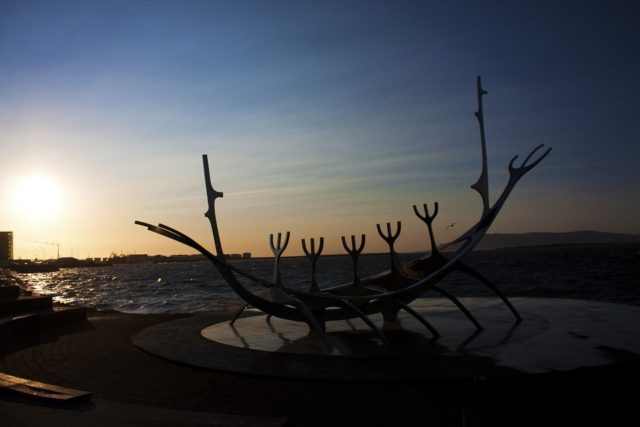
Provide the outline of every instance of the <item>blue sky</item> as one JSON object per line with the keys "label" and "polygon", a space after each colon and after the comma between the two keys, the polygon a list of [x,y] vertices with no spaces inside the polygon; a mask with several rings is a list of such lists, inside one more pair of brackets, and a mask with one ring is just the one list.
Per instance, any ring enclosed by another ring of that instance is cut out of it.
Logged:
{"label": "blue sky", "polygon": [[[442,208],[438,232],[442,241],[455,237],[456,230],[444,229],[451,221],[470,226],[480,214],[479,198],[469,187],[479,173],[478,131],[475,121],[475,75],[483,75],[491,189],[494,200],[506,179],[506,165],[514,154],[524,155],[541,142],[553,147],[553,153],[519,185],[492,232],[597,230],[640,233],[639,177],[640,91],[639,6],[634,2],[419,2],[3,1],[0,6],[0,192],[6,208],[0,210],[0,228],[15,230],[17,253],[29,258],[40,249],[28,241],[59,241],[64,255],[103,256],[116,252],[177,253],[185,249],[147,234],[132,225],[133,219],[167,222],[207,241],[200,154],[209,153],[217,187],[226,194],[219,207],[226,250],[267,253],[267,234],[290,228],[295,238],[325,235],[328,250],[338,252],[340,234],[369,234],[368,250],[383,250],[383,241],[375,242],[375,222],[402,220],[406,225],[399,244],[406,251],[427,247],[423,229],[412,217],[411,204],[438,200]],[[47,177],[56,198],[27,215],[14,199],[21,178],[36,174]]]}

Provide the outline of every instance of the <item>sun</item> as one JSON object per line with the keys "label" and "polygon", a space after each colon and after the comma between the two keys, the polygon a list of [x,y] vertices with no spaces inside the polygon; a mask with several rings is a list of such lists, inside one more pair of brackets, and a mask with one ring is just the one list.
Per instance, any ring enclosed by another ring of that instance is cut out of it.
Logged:
{"label": "sun", "polygon": [[44,174],[31,174],[19,177],[15,181],[10,192],[10,205],[15,212],[30,218],[49,219],[58,215],[62,209],[62,196],[60,187],[55,179]]}

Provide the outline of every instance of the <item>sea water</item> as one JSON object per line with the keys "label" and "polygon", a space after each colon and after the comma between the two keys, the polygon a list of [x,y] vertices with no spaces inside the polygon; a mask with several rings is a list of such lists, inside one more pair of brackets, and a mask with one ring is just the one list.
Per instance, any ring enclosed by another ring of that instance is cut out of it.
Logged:
{"label": "sea water", "polygon": [[[62,269],[58,272],[23,274],[19,275],[33,293],[53,296],[55,302],[104,310],[114,310],[130,313],[193,312],[234,305],[239,306],[242,302],[229,287],[210,262],[195,262],[132,264],[117,264],[107,267]],[[465,262],[483,274],[508,296],[538,296],[589,299],[640,305],[640,245],[634,244],[610,245],[553,246],[475,252],[465,258]],[[322,288],[351,282],[353,278],[353,263],[349,256],[328,256],[319,258],[317,279]],[[284,283],[291,288],[307,289],[310,275],[309,261],[303,257],[281,259],[281,270]],[[485,286],[461,273],[452,273],[441,284],[457,296],[485,296],[493,294]],[[358,262],[358,274],[362,277],[387,270],[390,262],[388,255],[362,255]],[[273,277],[273,259],[230,261],[236,266],[254,275],[268,279]],[[402,255],[402,259],[411,260],[419,254]],[[248,284],[256,289],[260,286]]]}
{"label": "sea water", "polygon": [[[78,305],[101,310],[115,310],[128,313],[193,312],[241,303],[241,301],[209,261],[173,262],[138,264],[118,264],[102,267],[62,269],[56,272],[20,274],[21,278],[32,292],[43,295],[52,295],[55,302],[72,305]],[[353,267],[351,258],[342,255],[319,258],[317,280],[324,285],[333,286],[349,282],[353,277]],[[280,263],[282,279],[287,286],[302,290],[307,288],[310,276],[309,261],[305,258],[283,258]],[[249,273],[269,280],[273,278],[274,259],[254,259],[250,260],[232,260],[231,264]],[[370,255],[361,257],[358,263],[359,274],[363,277],[384,270],[389,264],[388,256]],[[241,279],[248,287],[258,290],[260,286]]]}

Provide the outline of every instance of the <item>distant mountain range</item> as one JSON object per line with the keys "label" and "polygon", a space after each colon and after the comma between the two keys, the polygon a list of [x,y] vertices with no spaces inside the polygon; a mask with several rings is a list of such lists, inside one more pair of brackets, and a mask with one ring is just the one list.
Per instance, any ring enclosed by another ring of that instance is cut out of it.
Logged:
{"label": "distant mountain range", "polygon": [[517,234],[487,234],[480,242],[476,248],[480,250],[486,250],[502,248],[567,244],[586,244],[609,243],[625,243],[640,242],[640,235],[613,233],[593,231],[576,231],[574,232],[555,233],[549,232],[537,232]]}

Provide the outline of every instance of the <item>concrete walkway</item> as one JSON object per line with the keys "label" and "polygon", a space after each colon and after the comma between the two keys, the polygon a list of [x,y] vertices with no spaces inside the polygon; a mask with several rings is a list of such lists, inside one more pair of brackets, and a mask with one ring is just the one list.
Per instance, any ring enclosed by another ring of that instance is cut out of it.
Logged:
{"label": "concrete walkway", "polygon": [[[33,346],[5,356],[0,363],[0,370],[9,374],[63,386],[91,391],[95,402],[108,401],[143,407],[196,411],[218,414],[275,418],[282,424],[282,419],[289,419],[293,425],[393,425],[404,420],[410,425],[420,425],[425,419],[431,419],[432,415],[416,412],[414,408],[423,408],[427,391],[420,384],[372,384],[290,381],[209,371],[169,362],[145,352],[132,345],[131,338],[138,331],[151,325],[178,317],[169,315],[137,315],[90,313],[88,329],[61,336],[56,340]],[[96,419],[107,424],[110,418],[104,416],[109,410],[99,403],[95,408],[83,409],[83,417],[95,415]],[[70,407],[63,412],[55,411],[57,419],[68,421],[61,414],[68,413],[70,422],[78,417],[76,408]],[[19,411],[21,407],[6,402],[1,405],[4,411]],[[458,405],[454,403],[449,411],[456,420],[460,417]],[[369,413],[368,408],[376,406],[376,415]],[[18,415],[10,425],[20,425]],[[228,318],[228,313],[220,313],[221,319]],[[29,416],[22,425],[31,425]]]}
{"label": "concrete walkway", "polygon": [[[445,426],[509,424],[514,425],[537,425],[551,421],[567,425],[596,422],[612,425],[638,425],[639,417],[633,412],[635,396],[621,391],[622,382],[634,382],[640,378],[637,367],[621,365],[603,372],[596,371],[558,378],[538,375],[507,382],[484,382],[480,377],[475,384],[413,381],[395,383],[288,380],[211,371],[170,362],[140,350],[131,343],[131,337],[144,328],[179,317],[171,315],[137,315],[89,313],[89,321],[84,329],[60,336],[56,339],[6,355],[0,362],[0,370],[9,374],[63,386],[91,391],[94,397],[89,405],[58,407],[39,405],[4,395],[0,396],[0,425],[23,426],[32,425],[284,425],[303,426],[401,426],[426,425]],[[220,320],[229,318],[230,313],[219,313]]]}
{"label": "concrete walkway", "polygon": [[288,420],[284,418],[243,416],[219,414],[203,412],[148,407],[140,405],[133,405],[99,399],[95,399],[89,404],[81,405],[65,408],[38,405],[17,401],[0,401],[1,426],[24,426],[39,427],[60,426],[79,427],[90,426],[94,427],[111,426],[165,426],[186,427],[209,426],[276,427],[289,425]]}

